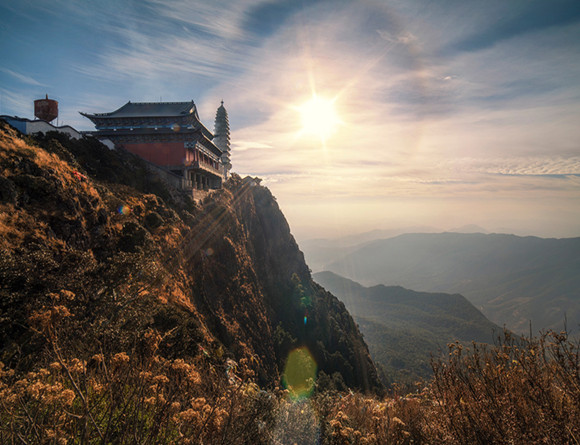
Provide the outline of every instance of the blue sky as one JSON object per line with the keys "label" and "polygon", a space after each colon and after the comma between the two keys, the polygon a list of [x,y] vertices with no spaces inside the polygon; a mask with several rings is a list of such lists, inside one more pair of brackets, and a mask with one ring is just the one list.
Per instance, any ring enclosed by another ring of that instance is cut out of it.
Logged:
{"label": "blue sky", "polygon": [[[327,237],[369,230],[428,225],[443,230],[475,223],[489,230],[548,236],[580,236],[580,1],[428,1],[418,0],[222,1],[4,0],[0,5],[0,114],[33,117],[33,100],[47,95],[60,101],[60,122],[89,130],[92,125],[77,112],[107,112],[130,101],[196,101],[203,122],[212,130],[216,109],[223,98],[229,113],[232,133],[234,172],[260,176],[276,196],[298,238]],[[326,140],[302,131],[299,109],[314,94],[332,100],[341,124]]]}

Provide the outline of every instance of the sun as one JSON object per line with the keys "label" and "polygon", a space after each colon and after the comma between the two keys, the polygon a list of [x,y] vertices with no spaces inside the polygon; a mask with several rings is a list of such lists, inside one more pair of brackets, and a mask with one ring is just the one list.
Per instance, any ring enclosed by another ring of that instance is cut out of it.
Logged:
{"label": "sun", "polygon": [[296,108],[300,115],[302,126],[301,133],[308,135],[317,136],[324,142],[335,133],[342,122],[337,113],[335,106],[335,100],[322,97],[314,94],[311,99]]}

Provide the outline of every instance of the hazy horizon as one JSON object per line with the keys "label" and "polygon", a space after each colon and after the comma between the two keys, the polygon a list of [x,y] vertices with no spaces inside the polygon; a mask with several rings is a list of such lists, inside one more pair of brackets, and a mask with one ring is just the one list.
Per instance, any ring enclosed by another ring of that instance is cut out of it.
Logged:
{"label": "hazy horizon", "polygon": [[427,226],[443,231],[473,223],[490,230],[545,237],[580,237],[580,2],[491,1],[482,3],[451,1],[289,1],[251,0],[203,2],[197,1],[90,2],[25,0],[1,3],[0,113],[33,118],[33,100],[47,95],[59,101],[59,123],[90,131],[92,124],[77,112],[109,112],[129,101],[196,101],[202,122],[212,131],[216,109],[223,98],[231,120],[233,172],[259,177],[272,190],[298,239],[335,237],[381,229]]}
{"label": "hazy horizon", "polygon": [[343,232],[321,232],[321,236],[315,236],[317,229],[313,228],[311,232],[307,229],[294,233],[291,226],[292,234],[296,237],[297,241],[336,240],[355,239],[363,238],[366,240],[372,240],[393,237],[404,234],[433,233],[443,233],[447,232],[468,234],[472,233],[513,235],[521,237],[555,238],[560,239],[580,237],[579,233],[573,232],[567,235],[560,232],[553,232],[548,229],[544,232],[537,232],[507,227],[486,228],[475,224],[467,224],[462,226],[454,227],[414,226],[404,226],[381,228],[375,228],[363,231]]}

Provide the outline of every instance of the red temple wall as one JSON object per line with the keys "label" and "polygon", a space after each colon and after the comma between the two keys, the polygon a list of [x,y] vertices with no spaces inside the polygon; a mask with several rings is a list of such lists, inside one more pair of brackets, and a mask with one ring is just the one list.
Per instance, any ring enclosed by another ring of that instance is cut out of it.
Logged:
{"label": "red temple wall", "polygon": [[159,142],[155,143],[127,143],[123,144],[125,149],[157,165],[178,165],[190,160],[189,158],[192,156],[191,152],[185,148],[183,142]]}

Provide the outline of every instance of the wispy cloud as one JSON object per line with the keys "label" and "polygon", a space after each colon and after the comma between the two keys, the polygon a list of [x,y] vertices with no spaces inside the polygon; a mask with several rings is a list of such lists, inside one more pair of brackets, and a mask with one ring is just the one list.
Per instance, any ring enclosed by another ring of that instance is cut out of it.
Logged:
{"label": "wispy cloud", "polygon": [[460,40],[453,45],[453,50],[468,51],[475,51],[494,46],[503,41],[552,28],[559,27],[580,22],[580,6],[577,2],[564,0],[556,7],[544,2],[527,3],[523,9],[518,2],[507,3],[502,5],[498,4],[491,6],[503,15],[503,20],[496,21],[486,28],[480,29],[472,33],[464,39]]}
{"label": "wispy cloud", "polygon": [[16,79],[20,82],[28,85],[39,86],[46,86],[45,84],[41,83],[35,79],[30,76],[25,75],[11,70],[6,68],[0,67],[0,71],[11,76]]}
{"label": "wispy cloud", "polygon": [[13,114],[13,112],[8,112],[5,110],[18,110],[17,113],[22,117],[29,117],[28,113],[32,110],[32,104],[30,101],[29,95],[19,92],[15,92],[5,88],[0,88],[0,114]]}
{"label": "wispy cloud", "polygon": [[213,36],[228,41],[246,41],[250,38],[243,28],[243,24],[246,20],[247,12],[253,7],[267,2],[263,0],[241,0],[234,2],[226,0],[217,0],[210,2],[194,2],[186,0],[177,0],[168,5],[164,0],[149,0],[148,3],[157,15],[191,26],[194,31],[199,31],[197,37],[202,38]]}
{"label": "wispy cloud", "polygon": [[[33,97],[14,93],[26,85],[33,95],[41,87],[66,83],[66,92],[61,92],[62,118],[83,128],[91,127],[76,111],[109,111],[129,100],[195,100],[203,120],[210,130],[219,100],[225,100],[232,128],[232,159],[236,172],[261,176],[290,213],[293,224],[329,226],[341,219],[358,228],[362,220],[374,227],[391,219],[419,219],[428,215],[495,215],[500,218],[516,205],[522,215],[561,214],[566,204],[580,198],[579,172],[580,104],[579,7],[566,0],[557,6],[518,1],[461,2],[403,1],[348,1],[273,2],[269,0],[212,1],[182,0],[149,0],[111,4],[54,0],[50,7],[31,0],[0,7],[26,26],[10,34],[11,48],[40,47],[57,63],[40,77],[13,52],[0,52],[7,61],[0,72],[7,81],[0,91],[5,108],[30,110]],[[324,144],[317,136],[304,134],[297,108],[314,94],[333,99],[342,125]],[[66,37],[58,35],[59,52],[38,43],[44,36],[37,30],[44,17],[53,29],[62,29]],[[453,221],[454,226],[482,221]],[[79,41],[66,40],[73,30]],[[0,30],[17,29],[5,22]],[[541,210],[533,210],[539,200],[543,202]]]}
{"label": "wispy cloud", "polygon": [[[252,0],[232,3],[228,2],[211,2],[205,3],[185,1],[172,2],[170,6],[164,1],[150,0],[141,7],[126,12],[127,16],[124,21],[103,22],[104,31],[117,37],[105,43],[99,55],[97,63],[78,64],[74,67],[79,73],[98,79],[156,79],[160,83],[165,79],[178,79],[204,77],[216,81],[230,78],[249,66],[250,62],[246,53],[256,42],[242,28],[244,13],[249,7],[259,2]],[[156,17],[154,22],[149,21],[151,16]],[[144,19],[144,10],[149,15]],[[182,32],[174,32],[177,28]]]}

